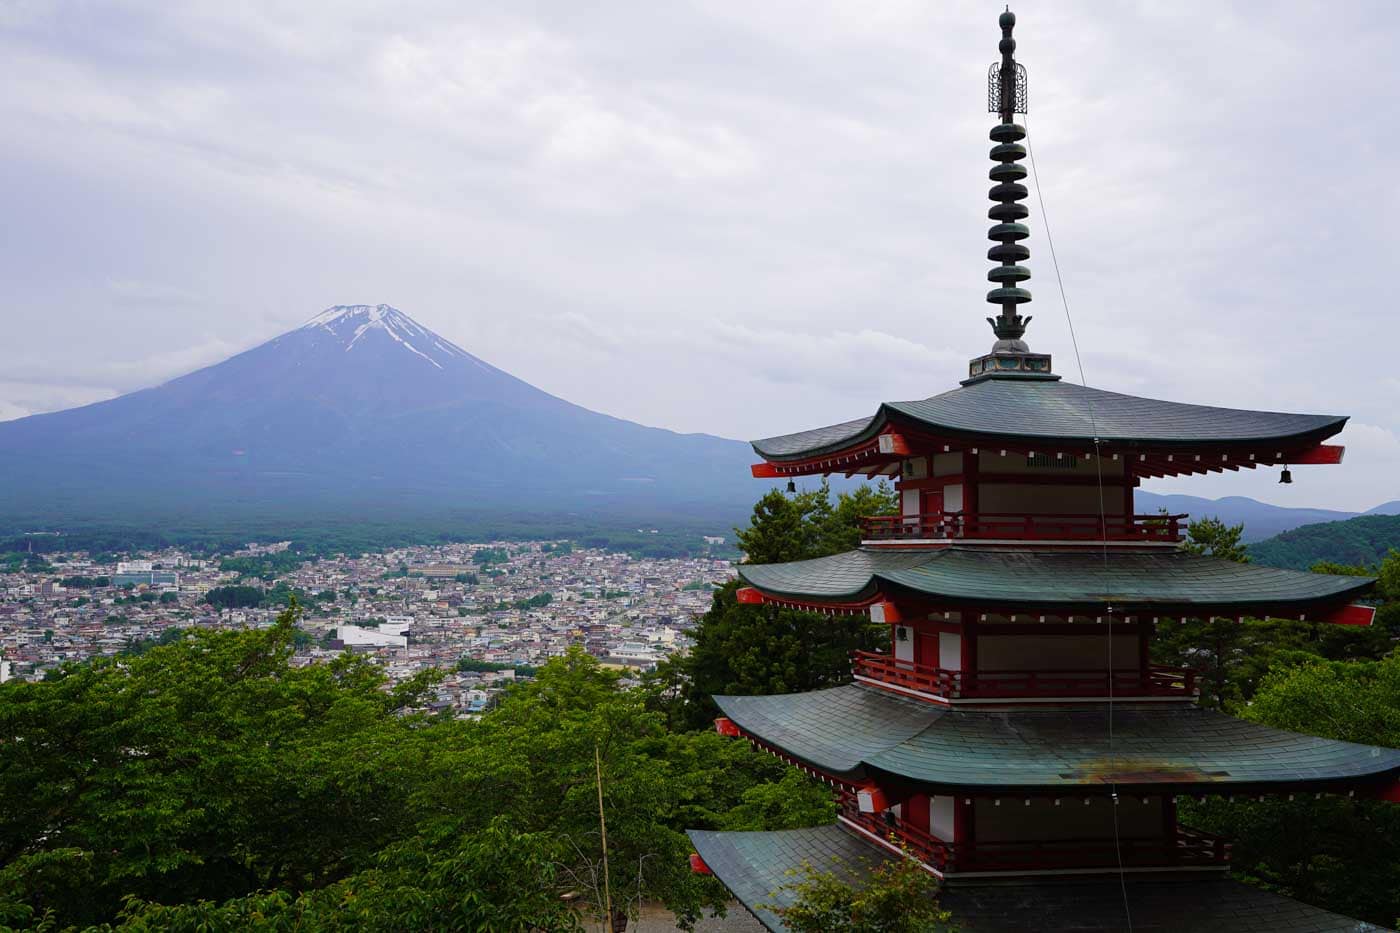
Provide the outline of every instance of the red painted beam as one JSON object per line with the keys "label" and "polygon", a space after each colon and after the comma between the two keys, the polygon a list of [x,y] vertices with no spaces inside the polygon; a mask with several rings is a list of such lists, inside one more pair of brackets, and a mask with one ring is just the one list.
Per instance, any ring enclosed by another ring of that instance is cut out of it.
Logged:
{"label": "red painted beam", "polygon": [[896,605],[889,601],[881,601],[870,606],[870,615],[871,621],[877,624],[897,624],[903,621],[903,616]]}
{"label": "red painted beam", "polygon": [[1372,625],[1376,611],[1375,607],[1356,604],[1351,604],[1335,610],[1321,617],[1318,621],[1339,625],[1358,626],[1368,626]]}
{"label": "red painted beam", "polygon": [[736,601],[741,604],[752,605],[760,605],[764,603],[764,598],[760,591],[754,587],[741,587],[736,592]]}
{"label": "red painted beam", "polygon": [[910,454],[910,447],[905,437],[897,432],[888,432],[880,435],[877,439],[879,453],[887,455],[897,455],[906,456]]}
{"label": "red painted beam", "polygon": [[1387,785],[1375,794],[1376,798],[1383,801],[1395,803],[1400,803],[1400,781]]}
{"label": "red painted beam", "polygon": [[890,805],[889,799],[881,788],[870,782],[860,787],[857,792],[857,796],[859,811],[863,813],[875,813],[882,812],[888,809]]}
{"label": "red painted beam", "polygon": [[713,872],[698,853],[692,853],[689,857],[689,862],[690,868],[693,873],[705,875],[713,875]]}
{"label": "red painted beam", "polygon": [[1292,455],[1291,460],[1287,455],[1283,458],[1291,465],[1329,465],[1341,463],[1346,449],[1343,445],[1334,445],[1322,444],[1297,454]]}
{"label": "red painted beam", "polygon": [[751,473],[754,478],[778,478],[779,474],[773,464],[766,462],[751,465]]}
{"label": "red painted beam", "polygon": [[717,733],[722,736],[726,737],[735,738],[740,737],[741,731],[737,724],[727,717],[717,717],[714,721]]}

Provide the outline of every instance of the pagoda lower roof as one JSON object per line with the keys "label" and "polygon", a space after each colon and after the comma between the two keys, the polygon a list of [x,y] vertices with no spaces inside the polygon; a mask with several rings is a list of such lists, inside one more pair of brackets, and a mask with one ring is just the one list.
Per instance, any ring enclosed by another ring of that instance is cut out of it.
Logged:
{"label": "pagoda lower roof", "polygon": [[994,710],[951,708],[897,695],[866,685],[851,685],[799,694],[713,697],[723,712],[747,735],[837,779],[853,782],[872,779],[983,793],[1056,792],[1111,785],[1132,790],[1169,788],[1175,793],[1225,793],[1242,790],[1352,789],[1359,785],[1380,788],[1400,778],[1400,750],[1343,742],[1284,731],[1194,706],[1107,704],[1069,709],[1040,707]]}
{"label": "pagoda lower roof", "polygon": [[1005,549],[955,546],[921,550],[864,548],[816,559],[778,564],[739,565],[739,577],[768,597],[802,603],[860,605],[882,595],[887,598],[910,596],[948,603],[1036,609],[1112,606],[1118,612],[1151,611],[1163,614],[1242,614],[1254,609],[1275,609],[1344,602],[1374,585],[1371,578],[1311,573],[1245,564],[1173,550],[1118,550],[1106,557],[1101,550]]}
{"label": "pagoda lower roof", "polygon": [[753,450],[771,462],[805,459],[839,451],[873,438],[890,423],[949,439],[1092,443],[1096,439],[1112,447],[1176,447],[1180,448],[1246,446],[1287,450],[1311,446],[1343,430],[1347,416],[1269,412],[1187,404],[1125,395],[1058,380],[988,378],[922,400],[882,403],[874,415],[812,430],[752,441]]}
{"label": "pagoda lower roof", "polygon": [[[1281,933],[1367,933],[1386,929],[1326,911],[1274,893],[1223,878],[1145,878],[1129,876],[1125,878],[1024,880],[1012,883],[949,886],[941,891],[939,900],[963,933],[1021,933],[1026,930],[1073,930],[1082,933],[1117,933],[1125,928],[1125,897],[1134,929],[1183,933],[1237,933],[1242,930]],[[830,871],[849,883],[859,884],[876,867],[897,857],[839,824],[772,832],[715,832],[691,830],[688,834],[699,855],[719,880],[770,932],[783,933],[786,929],[773,907],[793,905],[797,894],[785,888],[799,879],[804,862],[817,871]]]}

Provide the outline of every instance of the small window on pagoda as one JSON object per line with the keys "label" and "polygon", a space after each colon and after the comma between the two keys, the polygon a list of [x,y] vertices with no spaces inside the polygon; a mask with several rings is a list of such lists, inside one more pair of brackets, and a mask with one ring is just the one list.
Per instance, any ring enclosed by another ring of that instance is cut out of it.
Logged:
{"label": "small window on pagoda", "polygon": [[1079,461],[1075,455],[1063,455],[1059,456],[1043,453],[1032,453],[1027,456],[1027,467],[1041,469],[1073,469],[1077,467]]}

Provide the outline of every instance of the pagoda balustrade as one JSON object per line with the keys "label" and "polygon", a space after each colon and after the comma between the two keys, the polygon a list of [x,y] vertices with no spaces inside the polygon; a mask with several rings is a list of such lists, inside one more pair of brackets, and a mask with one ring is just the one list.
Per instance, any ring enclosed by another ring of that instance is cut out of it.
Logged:
{"label": "pagoda balustrade", "polygon": [[1197,674],[1194,670],[1153,665],[1145,669],[1095,670],[998,670],[958,671],[926,666],[872,652],[852,652],[853,674],[889,685],[952,699],[996,699],[1096,697],[1164,697],[1189,698],[1195,696]]}
{"label": "pagoda balustrade", "polygon": [[1206,868],[1229,865],[1231,845],[1219,836],[1176,825],[1164,836],[1141,838],[1080,838],[1064,840],[946,842],[889,811],[881,813],[861,813],[853,795],[841,794],[838,811],[845,820],[897,846],[920,861],[945,874],[976,872],[1025,872],[1116,868],[1120,865],[1133,868]]}
{"label": "pagoda balustrade", "polygon": [[862,539],[867,541],[954,540],[1097,541],[1160,543],[1177,543],[1183,540],[1185,514],[1115,515],[1073,514],[985,513],[943,511],[918,515],[890,515],[861,517]]}

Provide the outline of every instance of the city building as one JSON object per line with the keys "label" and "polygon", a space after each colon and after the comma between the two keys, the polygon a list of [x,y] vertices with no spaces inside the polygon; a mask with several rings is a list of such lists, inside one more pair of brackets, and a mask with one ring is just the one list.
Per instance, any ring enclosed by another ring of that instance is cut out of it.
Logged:
{"label": "city building", "polygon": [[120,570],[111,577],[111,584],[116,587],[133,586],[141,586],[160,587],[164,586],[179,587],[179,575],[176,571],[154,570],[148,569],[142,570]]}
{"label": "city building", "polygon": [[1038,929],[1115,930],[1128,927],[1180,931],[1352,931],[1375,928],[1229,879],[1229,842],[1180,825],[1176,807],[1180,796],[1346,794],[1400,801],[1400,751],[1284,732],[1199,707],[1194,672],[1154,666],[1149,652],[1158,619],[1270,617],[1368,625],[1375,611],[1352,602],[1372,589],[1373,579],[1271,569],[1182,551],[1185,515],[1136,515],[1133,493],[1143,478],[1278,466],[1286,483],[1293,465],[1339,463],[1343,449],[1325,442],[1343,429],[1346,417],[1264,412],[1181,404],[1092,389],[1065,381],[1026,341],[1027,267],[1024,147],[1025,70],[1014,60],[1013,13],[1000,16],[1002,58],[989,73],[989,109],[1001,118],[991,132],[990,302],[999,308],[991,351],[973,359],[960,386],[921,401],[885,403],[869,418],[754,442],[756,476],[782,479],[838,472],[891,480],[899,492],[901,514],[867,519],[860,548],[830,557],[775,565],[740,565],[739,602],[868,616],[889,629],[888,651],[855,655],[852,684],[803,694],[717,697],[719,733],[748,740],[829,785],[839,798],[839,820],[829,827],[765,833],[692,832],[696,870],[714,873],[771,930],[783,929],[779,915],[761,908],[792,901],[787,883],[804,862],[857,880],[883,860],[910,857],[943,882],[942,902],[965,933]]}

